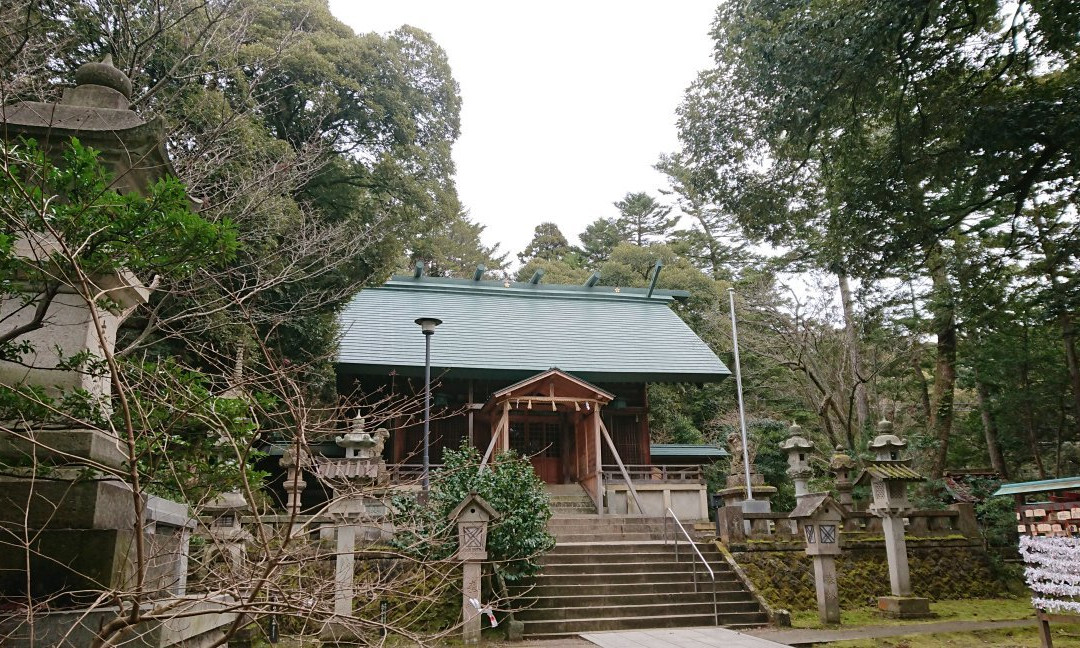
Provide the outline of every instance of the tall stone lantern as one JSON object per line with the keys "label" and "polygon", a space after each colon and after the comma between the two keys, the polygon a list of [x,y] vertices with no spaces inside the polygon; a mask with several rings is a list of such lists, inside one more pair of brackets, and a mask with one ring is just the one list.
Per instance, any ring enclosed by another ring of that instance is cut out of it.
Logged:
{"label": "tall stone lantern", "polygon": [[869,511],[881,518],[889,567],[891,596],[879,598],[879,608],[887,615],[902,618],[910,618],[930,615],[928,599],[911,596],[910,576],[906,548],[904,521],[906,514],[912,510],[907,495],[908,483],[923,481],[923,477],[910,467],[910,460],[901,459],[901,452],[907,445],[906,441],[892,433],[892,423],[884,419],[878,425],[878,434],[868,446],[876,457],[868,462],[855,484],[870,484],[872,499]]}
{"label": "tall stone lantern", "polygon": [[[123,440],[105,426],[71,425],[66,422],[26,420],[6,423],[7,430],[0,432],[0,462],[12,466],[39,465],[50,468],[49,480],[41,480],[33,470],[10,469],[0,476],[0,527],[24,529],[33,540],[34,552],[0,552],[0,596],[30,596],[46,600],[60,593],[120,590],[136,587],[155,595],[183,591],[189,529],[194,525],[186,505],[154,497],[134,498],[129,484],[111,475],[126,473]],[[114,349],[116,332],[135,308],[148,302],[152,289],[126,268],[85,277],[85,283],[55,274],[49,258],[67,245],[81,245],[81,241],[63,241],[50,232],[8,226],[13,256],[58,280],[51,298],[35,287],[22,285],[17,277],[12,287],[22,293],[0,300],[0,320],[6,333],[29,327],[12,341],[32,347],[18,362],[0,361],[0,384],[36,387],[51,395],[78,390],[88,394],[106,411],[110,409],[112,384],[109,375],[68,367],[67,360],[81,355],[98,362]],[[11,144],[32,138],[50,159],[62,157],[73,137],[96,151],[117,192],[147,195],[154,182],[174,174],[166,149],[162,119],[146,121],[131,109],[132,81],[107,58],[82,65],[74,74],[74,83],[56,103],[25,101],[0,108],[0,138]],[[170,545],[149,567],[135,564],[133,547],[138,536]],[[47,315],[35,326],[34,319],[39,310]]]}
{"label": "tall stone lantern", "polygon": [[815,575],[815,586],[820,619],[825,624],[840,624],[840,612],[835,557],[841,553],[841,534],[842,522],[846,514],[844,508],[826,493],[813,493],[800,496],[795,510],[788,516],[798,521],[800,532],[806,543],[805,553],[813,558]]}
{"label": "tall stone lantern", "polygon": [[815,445],[802,436],[802,428],[794,423],[789,429],[790,436],[780,444],[780,448],[787,453],[789,466],[787,473],[794,481],[796,498],[809,494],[809,479],[813,472],[810,463],[810,457]]}
{"label": "tall stone lantern", "polygon": [[848,511],[853,510],[854,504],[852,493],[853,485],[851,478],[851,471],[855,469],[856,465],[855,461],[846,453],[841,445],[837,445],[834,454],[830,460],[829,469],[834,478],[834,484],[837,495],[837,502]]}
{"label": "tall stone lantern", "polygon": [[498,512],[476,493],[471,493],[448,516],[448,520],[457,524],[459,545],[456,557],[463,562],[462,608],[463,632],[463,640],[465,644],[475,644],[479,642],[481,630],[481,615],[479,603],[481,595],[481,562],[487,559],[486,545],[488,525],[499,517]]}

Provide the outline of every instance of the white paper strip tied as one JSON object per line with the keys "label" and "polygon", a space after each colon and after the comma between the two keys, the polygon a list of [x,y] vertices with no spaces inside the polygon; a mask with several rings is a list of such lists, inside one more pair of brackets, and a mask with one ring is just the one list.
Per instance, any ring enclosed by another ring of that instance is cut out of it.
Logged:
{"label": "white paper strip tied", "polygon": [[1025,570],[1025,578],[1029,588],[1036,594],[1032,599],[1033,606],[1051,612],[1080,613],[1080,582],[1080,539],[1072,538],[1056,538],[1023,536],[1020,541],[1020,552],[1027,566]]}

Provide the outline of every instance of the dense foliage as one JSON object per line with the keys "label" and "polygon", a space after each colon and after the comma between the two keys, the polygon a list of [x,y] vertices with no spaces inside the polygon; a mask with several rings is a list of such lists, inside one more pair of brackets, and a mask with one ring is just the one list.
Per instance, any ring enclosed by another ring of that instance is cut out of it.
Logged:
{"label": "dense foliage", "polygon": [[464,446],[460,450],[445,449],[443,467],[431,474],[429,497],[426,505],[421,503],[413,496],[396,496],[393,503],[395,511],[393,518],[397,534],[393,544],[411,555],[428,560],[439,560],[451,557],[457,550],[457,527],[447,516],[469,495],[475,493],[489,503],[499,514],[499,518],[490,525],[487,538],[488,557],[497,573],[507,582],[514,582],[535,575],[540,569],[539,558],[554,546],[554,538],[545,530],[551,512],[544,486],[533,470],[530,462],[513,451],[498,454],[488,468],[480,470],[480,454],[475,448]]}

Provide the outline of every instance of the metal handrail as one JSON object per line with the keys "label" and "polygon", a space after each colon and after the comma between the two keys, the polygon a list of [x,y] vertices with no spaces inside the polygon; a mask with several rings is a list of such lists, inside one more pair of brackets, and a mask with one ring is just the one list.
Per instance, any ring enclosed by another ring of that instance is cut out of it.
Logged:
{"label": "metal handrail", "polygon": [[[712,592],[712,598],[714,613],[714,623],[719,626],[719,620],[716,593],[716,581],[715,574],[686,530],[669,506],[666,510],[664,536],[665,545],[668,544],[667,526],[669,517],[673,520],[686,539],[692,549],[707,571],[713,583]],[[697,563],[693,562],[693,573],[695,592],[699,592],[697,572]],[[678,535],[673,533],[675,548],[675,557],[677,563],[679,560]]]}

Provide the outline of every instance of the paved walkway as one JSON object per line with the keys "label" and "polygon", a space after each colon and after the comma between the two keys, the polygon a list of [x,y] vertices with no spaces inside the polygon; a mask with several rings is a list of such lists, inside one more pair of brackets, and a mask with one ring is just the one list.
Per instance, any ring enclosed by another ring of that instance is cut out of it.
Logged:
{"label": "paved walkway", "polygon": [[782,648],[784,644],[723,628],[709,627],[705,628],[665,629],[636,631],[591,633],[579,635],[584,639],[602,648]]}
{"label": "paved walkway", "polygon": [[1022,619],[1005,621],[954,621],[902,624],[882,626],[867,626],[845,629],[788,629],[784,630],[765,628],[746,631],[751,635],[789,646],[805,646],[836,641],[879,638],[918,634],[968,632],[1035,625],[1035,619]]}

